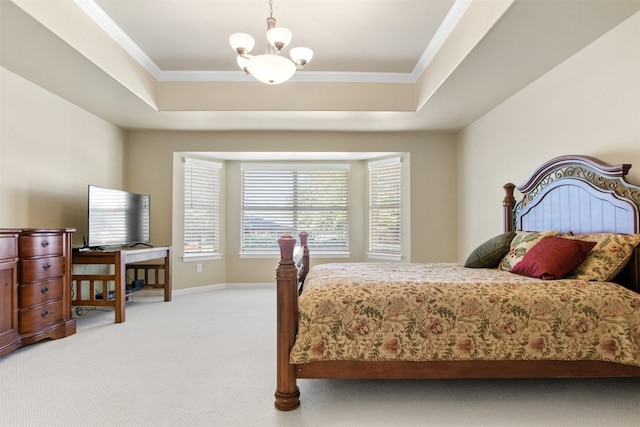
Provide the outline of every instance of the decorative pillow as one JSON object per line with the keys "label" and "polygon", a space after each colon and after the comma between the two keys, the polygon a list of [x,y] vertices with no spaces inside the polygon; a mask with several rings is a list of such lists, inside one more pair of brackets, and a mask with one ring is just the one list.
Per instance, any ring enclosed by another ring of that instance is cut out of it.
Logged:
{"label": "decorative pillow", "polygon": [[603,233],[598,233],[594,234],[586,234],[570,236],[565,237],[568,239],[577,239],[585,241],[589,241],[597,243],[588,256],[582,263],[577,266],[570,276],[572,278],[594,281],[611,281],[622,270],[629,260],[633,252],[634,248],[640,244],[640,234],[625,234]]}
{"label": "decorative pillow", "polygon": [[515,236],[511,242],[509,252],[501,259],[498,269],[505,271],[509,271],[519,262],[523,259],[527,251],[531,248],[543,238],[550,236],[557,236],[559,230],[550,230],[552,231],[538,232],[517,231]]}
{"label": "decorative pillow", "polygon": [[499,264],[501,260],[510,250],[510,244],[517,232],[511,231],[496,236],[488,240],[476,248],[469,256],[465,262],[464,266],[470,268],[496,268]]}
{"label": "decorative pillow", "polygon": [[550,236],[542,239],[529,250],[527,252],[521,261],[514,266],[511,270],[512,273],[547,280],[554,280],[563,278],[582,262],[586,259],[589,253],[596,244],[596,242],[577,240]]}

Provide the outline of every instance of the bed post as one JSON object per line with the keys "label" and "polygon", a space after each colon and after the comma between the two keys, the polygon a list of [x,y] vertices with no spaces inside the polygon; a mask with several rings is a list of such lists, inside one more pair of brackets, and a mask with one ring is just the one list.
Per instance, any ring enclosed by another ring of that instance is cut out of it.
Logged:
{"label": "bed post", "polygon": [[299,280],[303,284],[310,267],[309,262],[310,262],[309,255],[309,251],[307,241],[308,243],[308,233],[304,231],[299,233],[300,241],[300,245],[303,251],[303,255],[302,262],[303,260],[302,271],[300,272],[300,276]]}
{"label": "bed post", "polygon": [[506,183],[503,187],[505,191],[505,196],[503,200],[503,226],[504,232],[513,231],[514,229],[514,212],[513,212],[516,201],[513,194],[514,192],[515,185],[511,183]]}
{"label": "bed post", "polygon": [[298,271],[293,258],[293,253],[296,243],[296,239],[288,234],[278,239],[281,255],[281,259],[276,270],[277,290],[277,386],[275,394],[275,405],[278,410],[286,411],[296,409],[299,405],[299,389],[296,382],[295,365],[289,363],[289,353],[295,339],[298,311]]}

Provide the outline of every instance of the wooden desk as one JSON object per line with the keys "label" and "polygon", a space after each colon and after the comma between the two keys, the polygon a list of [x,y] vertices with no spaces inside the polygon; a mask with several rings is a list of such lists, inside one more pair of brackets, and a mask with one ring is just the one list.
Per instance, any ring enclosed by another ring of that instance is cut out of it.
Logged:
{"label": "wooden desk", "polygon": [[[125,321],[125,304],[127,297],[127,269],[138,267],[143,269],[147,267],[156,271],[164,270],[163,277],[156,277],[155,283],[151,284],[145,281],[144,286],[164,287],[164,301],[171,301],[172,297],[171,270],[171,246],[138,249],[134,248],[123,248],[115,250],[74,252],[72,256],[72,262],[73,266],[82,265],[114,265],[113,273],[85,274],[72,274],[73,293],[72,306],[113,306],[115,311],[115,323],[121,323]],[[145,265],[133,264],[156,259],[163,259],[163,264]],[[85,291],[88,284],[88,295]],[[163,283],[159,283],[161,278]]]}

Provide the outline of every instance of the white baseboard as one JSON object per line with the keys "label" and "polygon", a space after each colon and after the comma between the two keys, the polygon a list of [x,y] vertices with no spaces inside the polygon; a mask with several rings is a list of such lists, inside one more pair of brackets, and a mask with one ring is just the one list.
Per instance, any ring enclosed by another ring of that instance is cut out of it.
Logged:
{"label": "white baseboard", "polygon": [[173,289],[173,295],[178,295],[199,292],[214,290],[219,290],[227,288],[260,288],[275,287],[275,283],[224,283],[222,284],[217,284],[197,286],[188,288],[178,289]]}

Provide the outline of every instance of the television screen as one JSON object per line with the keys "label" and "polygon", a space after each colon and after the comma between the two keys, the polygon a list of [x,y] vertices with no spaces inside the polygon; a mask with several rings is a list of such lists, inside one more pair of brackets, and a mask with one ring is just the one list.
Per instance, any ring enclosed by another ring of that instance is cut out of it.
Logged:
{"label": "television screen", "polygon": [[140,243],[145,244],[150,242],[150,196],[146,195],[89,185],[88,192],[88,237],[87,246],[91,248],[99,247],[132,245]]}

